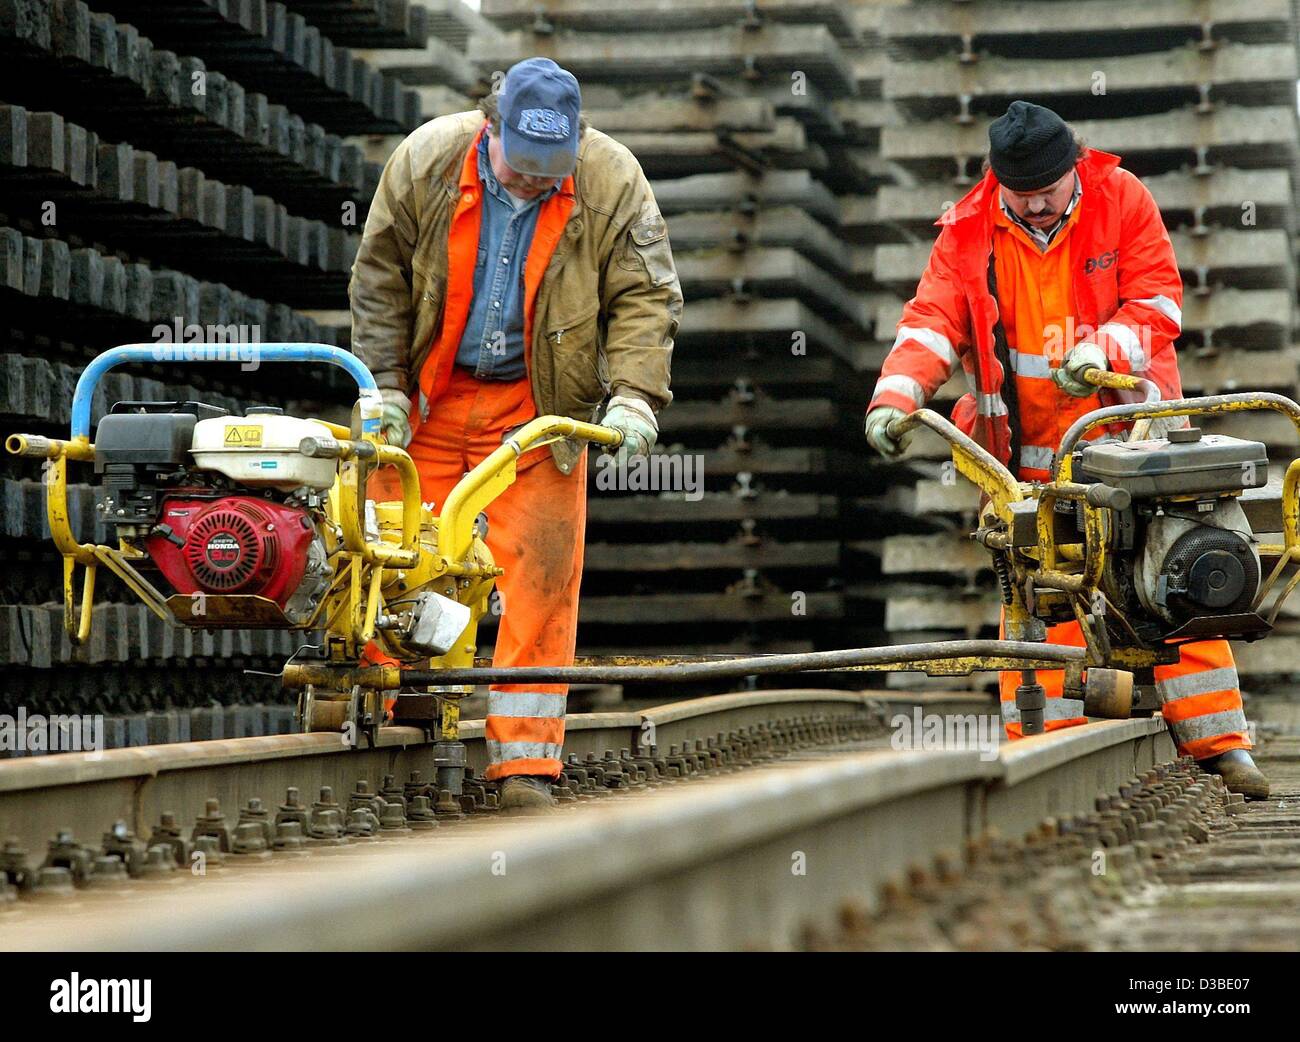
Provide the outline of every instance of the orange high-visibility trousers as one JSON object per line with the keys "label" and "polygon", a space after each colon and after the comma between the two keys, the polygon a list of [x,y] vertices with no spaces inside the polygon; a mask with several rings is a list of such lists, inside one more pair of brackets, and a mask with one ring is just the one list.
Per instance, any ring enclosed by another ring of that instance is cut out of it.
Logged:
{"label": "orange high-visibility trousers", "polygon": [[[1205,759],[1233,749],[1251,749],[1234,660],[1228,641],[1210,640],[1183,644],[1179,663],[1154,668],[1157,693],[1162,703],[1162,714],[1181,754]],[[1039,670],[1036,675],[1046,694],[1045,729],[1049,731],[1085,723],[1082,700],[1063,697],[1064,672],[1060,670]],[[1008,671],[999,676],[1001,714],[1009,738],[1022,737],[1019,713],[1015,704],[1015,691],[1020,682],[1020,672]],[[1048,627],[1047,642],[1080,647],[1085,643],[1078,622],[1068,621]]]}
{"label": "orange high-visibility trousers", "polygon": [[[500,618],[493,660],[494,666],[570,665],[574,662],[580,583],[584,554],[587,467],[585,453],[567,477],[554,466],[548,447],[527,452],[518,460],[516,482],[487,507],[489,549],[505,574],[496,580]],[[419,424],[408,450],[420,473],[422,498],[438,512],[460,477],[501,445],[503,432],[536,416],[529,381],[482,381],[457,366],[447,389],[431,404],[428,418]],[[559,776],[568,685],[563,684],[491,685],[485,731],[489,759],[488,780],[517,775]],[[371,495],[397,499],[395,475],[380,472],[375,479],[386,479]]]}

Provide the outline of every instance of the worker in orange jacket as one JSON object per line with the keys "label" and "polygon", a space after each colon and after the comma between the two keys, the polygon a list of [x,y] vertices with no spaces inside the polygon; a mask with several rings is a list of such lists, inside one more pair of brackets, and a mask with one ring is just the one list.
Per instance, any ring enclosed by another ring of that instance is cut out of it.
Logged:
{"label": "worker in orange jacket", "polygon": [[[1174,252],[1155,202],[1141,181],[1119,166],[1119,157],[1085,146],[1057,113],[1017,100],[990,126],[987,168],[981,182],[937,220],[941,229],[914,297],[907,304],[868,408],[865,433],[873,449],[894,460],[906,449],[887,430],[892,421],[923,406],[961,362],[970,390],[954,407],[952,421],[1025,480],[1047,481],[1063,435],[1081,414],[1132,399],[1129,392],[1099,390],[1081,378],[1089,366],[1141,376],[1155,383],[1164,399],[1182,397],[1174,340],[1181,331],[1182,285]],[[1222,776],[1230,789],[1258,799],[1268,795],[1268,782],[1253,762],[1234,660],[1226,640],[1183,644],[1179,663],[1154,670],[1164,717],[1181,751]],[[1047,730],[1085,723],[1082,701],[1064,698],[1062,671],[1039,671],[1047,696]],[[1015,700],[1016,673],[1000,677],[1002,714],[1009,737],[1021,736]],[[1049,627],[1048,641],[1083,646],[1077,622]],[[1109,424],[1091,430],[1086,437],[1121,436],[1131,425]]]}
{"label": "worker in orange jacket", "polygon": [[[648,454],[658,436],[657,412],[669,403],[669,362],[683,302],[663,219],[639,163],[625,147],[585,124],[577,79],[547,58],[530,58],[510,68],[499,91],[474,110],[433,119],[404,139],[387,162],[366,223],[350,283],[354,350],[375,374],[384,402],[382,424],[387,441],[407,447],[420,473],[423,498],[439,508],[460,477],[500,445],[505,433],[538,415],[556,414],[605,424],[623,433],[620,462]],[[501,613],[493,660],[495,666],[568,666],[574,658],[586,515],[586,448],[566,440],[520,456],[515,483],[488,507],[488,545],[504,574],[498,581]],[[536,811],[554,805],[551,785],[562,769],[566,684],[500,684],[490,687],[485,728],[489,780],[501,780],[500,807]],[[392,473],[380,471],[372,492],[381,498],[398,498]]]}

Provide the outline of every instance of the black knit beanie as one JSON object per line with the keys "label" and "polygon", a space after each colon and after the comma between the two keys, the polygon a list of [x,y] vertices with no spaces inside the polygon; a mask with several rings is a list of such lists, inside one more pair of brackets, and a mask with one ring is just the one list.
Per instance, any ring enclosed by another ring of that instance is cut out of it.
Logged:
{"label": "black knit beanie", "polygon": [[1011,103],[1006,113],[990,124],[988,133],[990,145],[990,165],[999,183],[1012,191],[1032,192],[1046,187],[1065,175],[1075,163],[1077,156],[1076,144],[1071,130],[1057,114],[1049,109],[1026,101],[1018,100]]}

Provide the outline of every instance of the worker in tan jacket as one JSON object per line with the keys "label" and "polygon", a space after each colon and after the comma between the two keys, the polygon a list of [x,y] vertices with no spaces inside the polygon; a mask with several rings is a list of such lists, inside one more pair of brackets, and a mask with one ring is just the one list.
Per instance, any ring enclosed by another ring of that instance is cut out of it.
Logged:
{"label": "worker in tan jacket", "polygon": [[[557,414],[612,426],[623,433],[622,460],[648,454],[658,435],[657,413],[670,402],[670,358],[683,302],[664,221],[638,161],[625,147],[584,123],[577,79],[548,59],[531,58],[510,68],[498,96],[486,98],[480,109],[433,119],[407,137],[388,160],[368,216],[350,283],[354,351],[373,371],[384,398],[384,433],[391,443],[406,445],[420,472],[423,498],[440,506],[461,476],[500,444],[504,433],[538,415]],[[573,663],[586,515],[586,448],[566,441],[522,455],[515,484],[489,507],[488,545],[504,572],[499,584],[502,613],[493,662],[500,666],[565,665]],[[567,685],[493,685],[486,724],[490,779],[502,779],[502,809],[542,809],[554,803],[549,785],[560,773]]]}

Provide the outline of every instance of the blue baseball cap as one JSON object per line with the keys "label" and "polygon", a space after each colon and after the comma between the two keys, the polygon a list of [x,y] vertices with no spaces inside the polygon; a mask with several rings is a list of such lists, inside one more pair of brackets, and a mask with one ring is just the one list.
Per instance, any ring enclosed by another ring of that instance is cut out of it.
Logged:
{"label": "blue baseball cap", "polygon": [[535,57],[518,62],[507,73],[498,98],[498,109],[501,119],[501,142],[506,163],[517,172],[530,176],[560,179],[573,173],[577,161],[581,99],[578,82],[574,76],[550,59]]}

